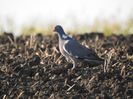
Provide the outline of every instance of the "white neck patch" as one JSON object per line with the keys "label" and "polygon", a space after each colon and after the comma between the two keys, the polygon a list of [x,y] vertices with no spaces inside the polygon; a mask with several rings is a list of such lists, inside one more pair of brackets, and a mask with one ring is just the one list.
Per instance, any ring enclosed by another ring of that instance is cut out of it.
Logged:
{"label": "white neck patch", "polygon": [[69,37],[63,34],[62,37],[63,39],[67,39],[65,38]]}

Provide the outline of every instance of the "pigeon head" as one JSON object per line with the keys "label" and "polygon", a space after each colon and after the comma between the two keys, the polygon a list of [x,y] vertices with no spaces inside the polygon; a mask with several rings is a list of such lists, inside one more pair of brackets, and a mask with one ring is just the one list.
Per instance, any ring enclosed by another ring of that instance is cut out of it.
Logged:
{"label": "pigeon head", "polygon": [[63,28],[59,25],[58,25],[54,28],[54,32],[56,32],[60,34],[64,34],[64,32]]}

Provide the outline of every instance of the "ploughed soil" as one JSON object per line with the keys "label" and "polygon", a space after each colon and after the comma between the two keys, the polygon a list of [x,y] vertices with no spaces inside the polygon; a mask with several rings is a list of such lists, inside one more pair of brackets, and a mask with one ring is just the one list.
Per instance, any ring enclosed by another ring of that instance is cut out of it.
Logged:
{"label": "ploughed soil", "polygon": [[67,62],[65,58],[61,56],[58,46],[58,35],[50,36],[44,36],[40,34],[28,36],[21,36],[15,37],[10,33],[4,33],[0,37],[0,99],[34,99],[32,98],[39,99],[97,99],[133,99],[133,34],[127,36],[119,35],[112,35],[108,37],[105,36],[101,33],[86,33],[82,35],[74,35],[73,37],[79,41],[79,42],[95,51],[99,56],[105,60],[103,65],[96,66],[92,66],[86,63],[79,63],[74,71],[71,71],[72,66],[71,62]]}

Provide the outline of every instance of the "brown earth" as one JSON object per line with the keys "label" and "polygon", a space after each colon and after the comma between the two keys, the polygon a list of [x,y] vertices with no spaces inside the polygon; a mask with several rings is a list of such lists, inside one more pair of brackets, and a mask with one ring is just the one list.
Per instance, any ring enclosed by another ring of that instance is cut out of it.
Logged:
{"label": "brown earth", "polygon": [[34,98],[47,99],[47,98],[52,99],[133,99],[133,35],[124,36],[122,35],[114,35],[106,37],[101,33],[87,33],[83,35],[77,35],[73,37],[81,43],[96,51],[96,52],[101,58],[105,59],[105,64],[98,66],[91,66],[87,64],[83,63],[79,64],[76,68],[74,73],[70,72],[72,64],[67,62],[63,56],[62,58],[58,48],[58,39],[57,35],[53,36],[43,36],[42,34],[38,34],[35,36],[23,36],[15,37],[10,33],[5,33],[0,36],[0,99],[30,99]]}

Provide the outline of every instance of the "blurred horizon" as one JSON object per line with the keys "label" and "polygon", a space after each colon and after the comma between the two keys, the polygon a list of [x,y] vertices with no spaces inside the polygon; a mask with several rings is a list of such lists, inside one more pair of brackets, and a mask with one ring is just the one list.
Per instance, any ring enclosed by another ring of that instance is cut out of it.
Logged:
{"label": "blurred horizon", "polygon": [[133,32],[133,12],[132,14],[133,6],[133,1],[131,0],[9,0],[0,0],[0,31],[3,32],[3,31],[16,33],[15,34],[15,35],[19,35],[20,33],[25,32],[31,30],[30,32],[42,32],[49,31],[57,24],[59,24],[63,26],[65,30],[69,31],[78,32],[88,32],[92,31],[107,32]]}

